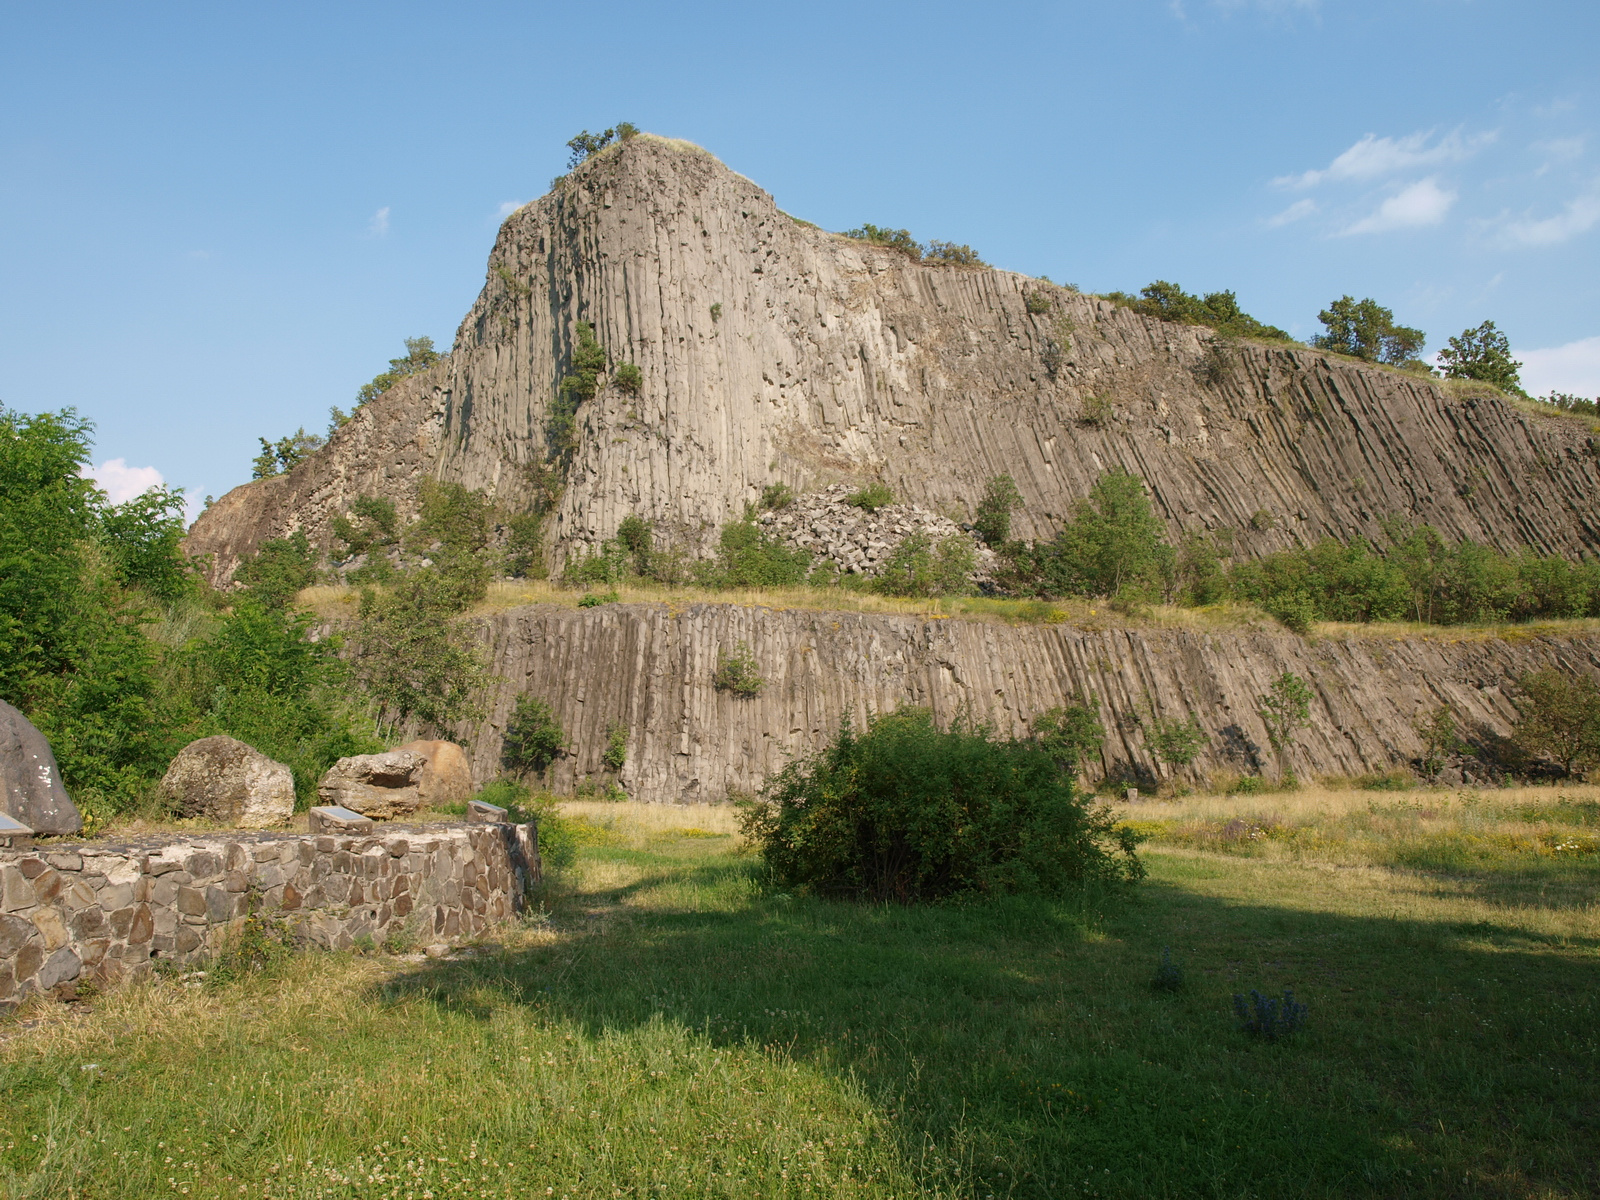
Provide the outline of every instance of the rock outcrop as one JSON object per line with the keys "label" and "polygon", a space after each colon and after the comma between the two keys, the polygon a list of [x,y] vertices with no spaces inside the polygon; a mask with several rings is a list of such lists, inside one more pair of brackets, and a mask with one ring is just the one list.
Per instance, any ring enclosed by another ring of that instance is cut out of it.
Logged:
{"label": "rock outcrop", "polygon": [[174,757],[158,789],[185,817],[204,817],[229,826],[241,828],[266,828],[286,824],[293,815],[296,798],[292,769],[232,737],[218,735],[193,741]]}
{"label": "rock outcrop", "polygon": [[428,760],[424,755],[407,749],[342,758],[333,765],[319,783],[318,796],[323,806],[341,807],[375,820],[389,820],[414,813],[423,806],[421,784],[428,767]]}
{"label": "rock outcrop", "polygon": [[373,400],[289,475],[244,485],[213,504],[190,531],[189,552],[211,554],[220,579],[263,540],[299,529],[327,547],[330,521],[361,495],[385,495],[412,516],[419,480],[432,476],[487,490],[510,512],[533,504],[530,465],[545,459],[550,410],[570,361],[579,319],[591,322],[613,362],[639,366],[644,383],[635,395],[608,383],[577,412],[577,446],[558,505],[546,524],[551,565],[611,534],[629,513],[651,520],[683,548],[698,553],[772,481],[809,493],[836,482],[884,481],[903,500],[949,516],[970,515],[989,476],[1011,473],[1026,504],[1014,522],[1017,536],[1049,536],[1103,471],[1120,466],[1145,478],[1170,529],[1232,531],[1236,552],[1248,556],[1329,535],[1379,537],[1385,517],[1431,522],[1448,537],[1574,556],[1600,551],[1600,463],[1591,427],[1578,420],[1530,415],[1491,395],[1462,395],[1421,377],[1289,345],[1220,345],[1206,329],[1162,323],[1100,299],[1006,271],[914,263],[899,253],[819,230],[782,213],[768,194],[697,148],[643,135],[599,154],[501,226],[481,294],[458,330],[449,359]]}
{"label": "rock outcrop", "polygon": [[916,505],[889,504],[870,512],[849,502],[851,488],[837,483],[821,491],[797,496],[779,510],[763,512],[757,519],[765,531],[812,555],[814,567],[828,563],[840,572],[876,576],[907,537],[920,534],[934,547],[953,537],[962,539],[971,551],[976,568],[970,577],[980,584],[992,578],[996,557],[992,550],[966,533],[956,521]]}
{"label": "rock outcrop", "polygon": [[77,833],[84,827],[81,814],[66,790],[49,743],[36,727],[18,710],[4,701],[0,701],[0,809],[37,834],[68,835]]}
{"label": "rock outcrop", "polygon": [[[1517,679],[1545,666],[1600,679],[1600,636],[1533,634],[1497,638],[1456,630],[1425,637],[1347,636],[1306,639],[1278,630],[1225,632],[1022,624],[701,604],[678,611],[663,606],[609,604],[577,612],[545,606],[517,609],[483,621],[492,670],[501,681],[482,723],[461,729],[480,779],[495,775],[506,722],[519,693],[550,702],[572,749],[550,767],[550,785],[561,791],[603,771],[601,759],[613,721],[629,730],[622,784],[636,800],[720,802],[732,790],[751,791],[792,757],[823,746],[847,716],[859,726],[872,713],[926,704],[944,721],[961,714],[990,722],[1003,734],[1022,734],[1039,712],[1083,698],[1099,699],[1106,736],[1095,771],[1148,780],[1170,777],[1145,746],[1150,717],[1199,718],[1210,741],[1186,778],[1198,781],[1215,771],[1353,775],[1410,763],[1424,751],[1414,721],[1444,703],[1481,744],[1511,732]],[[1259,699],[1285,670],[1301,675],[1315,692],[1311,721],[1280,762],[1273,754],[1258,710]],[[764,682],[759,695],[745,700],[712,686],[718,659],[742,642],[749,646]]]}
{"label": "rock outcrop", "polygon": [[419,754],[424,760],[424,765],[416,778],[420,805],[425,808],[441,809],[445,806],[464,803],[474,792],[471,764],[463,748],[455,743],[441,740],[417,740],[397,748],[399,752]]}

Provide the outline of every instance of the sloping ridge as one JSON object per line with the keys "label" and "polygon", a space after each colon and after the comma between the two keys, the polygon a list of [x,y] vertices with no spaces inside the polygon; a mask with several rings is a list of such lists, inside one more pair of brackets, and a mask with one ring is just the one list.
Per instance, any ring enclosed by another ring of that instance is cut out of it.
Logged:
{"label": "sloping ridge", "polygon": [[[1103,471],[1118,465],[1144,477],[1172,530],[1234,530],[1236,552],[1251,555],[1324,536],[1378,535],[1387,516],[1430,522],[1448,536],[1572,556],[1600,552],[1600,470],[1595,443],[1576,422],[1534,418],[1495,398],[1456,398],[1429,381],[1303,349],[1247,344],[1218,351],[1208,330],[1165,323],[1012,272],[931,265],[811,227],[782,213],[769,195],[701,150],[644,134],[599,154],[501,226],[481,294],[459,329],[448,360],[377,398],[288,476],[243,485],[212,505],[189,533],[190,553],[210,554],[219,580],[263,540],[299,529],[326,546],[329,521],[363,493],[387,496],[412,513],[419,479],[429,475],[485,489],[510,511],[533,503],[528,467],[546,456],[546,423],[582,319],[591,321],[614,362],[633,361],[644,375],[637,397],[609,385],[578,410],[579,441],[558,508],[547,525],[550,565],[614,532],[622,517],[637,512],[689,549],[703,548],[770,481],[803,491],[837,480],[883,479],[901,498],[958,516],[970,513],[989,476],[1010,472],[1026,502],[1015,527],[1020,536],[1048,535]],[[1027,311],[1033,292],[1050,300],[1048,312]]]}

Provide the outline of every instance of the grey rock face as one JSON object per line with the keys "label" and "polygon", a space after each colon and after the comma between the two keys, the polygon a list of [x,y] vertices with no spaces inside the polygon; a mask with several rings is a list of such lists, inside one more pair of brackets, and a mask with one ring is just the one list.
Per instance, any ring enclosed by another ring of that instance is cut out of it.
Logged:
{"label": "grey rock face", "polygon": [[[585,610],[532,606],[484,619],[492,673],[499,679],[482,722],[461,731],[479,778],[493,777],[516,696],[527,692],[550,702],[574,750],[551,765],[548,784],[560,792],[601,773],[608,726],[617,721],[630,730],[620,782],[633,798],[649,802],[721,801],[731,789],[754,792],[768,775],[832,739],[847,715],[859,730],[870,716],[911,704],[929,706],[942,723],[960,715],[992,724],[1000,734],[1022,736],[1038,713],[1083,697],[1099,699],[1106,735],[1091,775],[1128,768],[1168,778],[1144,739],[1149,716],[1200,720],[1210,740],[1192,770],[1175,773],[1195,782],[1214,772],[1279,771],[1259,711],[1259,698],[1285,670],[1303,677],[1314,692],[1311,727],[1297,733],[1283,763],[1304,779],[1323,774],[1357,775],[1411,762],[1425,750],[1414,725],[1419,715],[1448,703],[1463,727],[1508,735],[1516,720],[1516,680],[1546,667],[1600,681],[1600,635],[1578,634],[1509,639],[1463,638],[1446,629],[1436,637],[1326,636],[1310,641],[1277,628],[1208,632],[1180,629],[1027,625],[903,615],[802,611],[702,603],[675,611],[661,605],[611,604]],[[766,684],[754,698],[738,699],[712,685],[718,657],[744,642]]]}
{"label": "grey rock face", "polygon": [[264,828],[284,824],[293,816],[295,797],[292,770],[239,740],[225,736],[213,736],[190,743],[174,758],[159,787],[185,816],[204,816],[229,825],[244,828]]}
{"label": "grey rock face", "polygon": [[66,790],[48,741],[20,711],[0,700],[0,808],[36,833],[60,835],[75,834],[82,830],[82,817]]}
{"label": "grey rock face", "polygon": [[[990,476],[1011,473],[1025,503],[1013,522],[1016,537],[1051,536],[1103,472],[1119,466],[1143,477],[1171,531],[1228,531],[1244,557],[1331,535],[1381,537],[1384,518],[1398,516],[1507,549],[1525,545],[1570,556],[1600,550],[1600,467],[1584,422],[1528,415],[1497,398],[1455,394],[1435,381],[1302,348],[1248,344],[1215,350],[1209,330],[1148,319],[1112,303],[1009,272],[933,265],[801,224],[778,210],[772,197],[701,150],[642,135],[578,168],[558,190],[515,212],[500,229],[481,294],[458,330],[449,359],[370,402],[290,475],[238,487],[206,510],[188,538],[191,553],[212,552],[220,577],[264,539],[303,529],[316,545],[329,546],[329,522],[363,494],[392,498],[403,516],[415,515],[418,480],[430,475],[486,490],[511,510],[532,503],[528,464],[544,456],[547,420],[583,317],[615,361],[636,363],[645,381],[637,397],[608,384],[578,411],[578,448],[558,507],[547,523],[551,566],[608,536],[633,512],[690,552],[709,552],[719,528],[775,481],[804,494],[838,482],[884,481],[906,503],[970,518]],[[1048,312],[1028,312],[1031,293],[1048,300]]]}
{"label": "grey rock face", "polygon": [[428,764],[426,756],[409,750],[397,750],[376,754],[346,757],[337,761],[328,771],[319,785],[318,794],[323,806],[344,808],[376,820],[387,820],[413,813],[423,806],[421,783]]}

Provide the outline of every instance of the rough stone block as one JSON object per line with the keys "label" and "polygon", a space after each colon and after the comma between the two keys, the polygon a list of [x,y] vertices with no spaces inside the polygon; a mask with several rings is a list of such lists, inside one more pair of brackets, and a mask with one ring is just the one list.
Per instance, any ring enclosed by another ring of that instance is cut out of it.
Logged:
{"label": "rough stone block", "polygon": [[505,823],[508,819],[508,813],[506,809],[480,800],[472,800],[467,803],[466,817],[469,822],[481,824],[492,824]]}
{"label": "rough stone block", "polygon": [[206,912],[206,904],[204,892],[199,889],[185,886],[178,889],[175,905],[178,912],[186,916],[204,916]]}
{"label": "rough stone block", "polygon": [[17,953],[13,961],[16,981],[19,987],[30,981],[44,961],[46,952],[41,941],[35,940],[24,945]]}
{"label": "rough stone block", "polygon": [[0,911],[12,912],[31,907],[36,903],[36,897],[31,884],[16,865],[5,865],[0,867]]}
{"label": "rough stone block", "polygon": [[220,885],[208,885],[205,890],[205,916],[208,922],[215,924],[226,923],[234,914],[234,894]]}
{"label": "rough stone block", "polygon": [[17,954],[24,945],[39,937],[38,929],[33,922],[23,917],[8,914],[0,915],[0,960],[8,959]]}
{"label": "rough stone block", "polygon": [[30,916],[42,938],[47,952],[52,952],[70,942],[70,935],[59,909],[52,907],[38,907]]}
{"label": "rough stone block", "polygon": [[206,816],[228,825],[257,828],[284,824],[293,816],[294,786],[291,768],[267,757],[246,744],[227,736],[213,736],[190,743],[174,758],[159,788],[187,816]]}
{"label": "rough stone block", "polygon": [[[372,818],[338,805],[313,807],[308,814],[308,826],[312,833],[360,832],[376,827]],[[334,851],[335,845],[332,838],[318,837],[316,847],[317,853],[329,853]]]}
{"label": "rough stone block", "polygon": [[58,870],[76,872],[81,871],[83,867],[83,857],[75,852],[59,851],[47,854],[46,859],[52,867]]}
{"label": "rough stone block", "polygon": [[147,904],[140,904],[136,908],[129,932],[126,940],[131,945],[147,944],[154,934],[154,921],[152,912]]}
{"label": "rough stone block", "polygon": [[75,941],[82,941],[103,936],[109,932],[108,922],[102,910],[95,905],[76,912],[68,921],[68,927]]}
{"label": "rough stone block", "polygon": [[64,786],[51,748],[47,740],[20,711],[8,703],[0,700],[0,809],[29,830],[52,835],[71,835],[82,831],[82,818]]}

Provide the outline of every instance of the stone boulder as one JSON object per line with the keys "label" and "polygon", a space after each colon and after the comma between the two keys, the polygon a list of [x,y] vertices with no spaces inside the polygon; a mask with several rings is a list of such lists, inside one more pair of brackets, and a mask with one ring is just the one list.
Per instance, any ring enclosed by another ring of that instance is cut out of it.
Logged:
{"label": "stone boulder", "polygon": [[49,743],[24,715],[10,704],[0,701],[0,809],[37,834],[70,835],[81,831],[83,824],[81,815],[65,789]]}
{"label": "stone boulder", "polygon": [[377,820],[386,820],[411,814],[423,806],[420,783],[427,769],[428,759],[408,748],[376,754],[353,756],[338,760],[324,776],[318,787],[318,796],[322,806],[341,807]]}
{"label": "stone boulder", "polygon": [[426,759],[426,764],[418,780],[419,793],[422,807],[438,809],[446,805],[463,803],[474,793],[471,766],[465,750],[456,743],[440,740],[417,740],[400,747],[399,751],[419,754]]}
{"label": "stone boulder", "polygon": [[236,828],[263,828],[288,823],[296,805],[292,770],[237,739],[220,735],[200,739],[189,744],[174,758],[161,782],[160,790],[184,816],[202,816]]}

